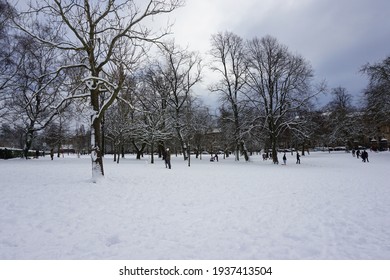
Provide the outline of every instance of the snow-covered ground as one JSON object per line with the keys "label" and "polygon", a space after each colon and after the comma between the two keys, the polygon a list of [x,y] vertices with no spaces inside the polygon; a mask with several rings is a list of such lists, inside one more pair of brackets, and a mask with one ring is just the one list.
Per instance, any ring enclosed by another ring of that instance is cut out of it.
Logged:
{"label": "snow-covered ground", "polygon": [[67,156],[50,161],[49,157],[30,160],[0,160],[0,259],[235,259],[390,259],[390,185],[389,180],[390,152],[369,153],[369,163],[364,163],[343,152],[328,153],[318,152],[301,157],[301,165],[295,164],[295,157],[288,154],[287,166],[274,165],[269,161],[263,161],[255,155],[250,163],[236,162],[231,158],[212,163],[206,155],[202,160],[192,159],[190,168],[180,157],[172,159],[172,170],[166,169],[164,163],[158,158],[155,164],[150,164],[148,157],[140,161],[131,156],[121,160],[120,164],[113,163],[112,158],[105,157],[105,179],[96,184],[91,183],[90,159]]}

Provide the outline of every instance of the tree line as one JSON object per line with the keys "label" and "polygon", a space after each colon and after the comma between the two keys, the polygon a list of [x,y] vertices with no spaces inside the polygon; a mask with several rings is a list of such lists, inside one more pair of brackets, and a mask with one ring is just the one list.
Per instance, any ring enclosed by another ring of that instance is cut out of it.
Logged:
{"label": "tree line", "polygon": [[[274,163],[278,163],[278,149],[313,147],[317,145],[363,145],[367,135],[380,137],[378,128],[389,123],[389,95],[390,59],[362,66],[361,73],[369,77],[369,83],[364,91],[362,106],[358,108],[352,106],[352,95],[342,87],[327,90],[325,83],[315,83],[314,70],[305,58],[292,52],[275,38],[271,36],[246,40],[231,32],[214,33],[210,39],[210,59],[206,61],[199,53],[177,45],[169,36],[171,26],[152,26],[150,19],[165,16],[184,5],[183,0],[114,1],[38,1],[21,11],[4,0],[0,0],[0,87],[1,145],[22,148],[27,159],[31,147],[47,148],[60,147],[71,139],[77,150],[90,153],[94,180],[104,175],[103,155],[108,145],[117,156],[130,147],[140,157],[146,149],[150,152],[154,162],[154,152],[161,156],[167,145],[182,154],[184,161],[190,156],[191,151],[201,155],[202,151],[232,153],[238,161],[242,154],[247,161],[254,151],[269,150]],[[205,66],[215,72],[217,80],[208,85],[209,92],[220,95],[219,113],[213,114],[196,94],[197,85],[201,83]],[[316,107],[316,97],[329,91],[333,99],[323,108]]]}

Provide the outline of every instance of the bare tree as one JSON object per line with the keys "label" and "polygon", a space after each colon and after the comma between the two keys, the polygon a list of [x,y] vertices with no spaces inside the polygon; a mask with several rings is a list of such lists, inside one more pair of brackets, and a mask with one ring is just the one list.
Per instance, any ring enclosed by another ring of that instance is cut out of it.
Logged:
{"label": "bare tree", "polygon": [[[103,162],[101,150],[101,123],[104,113],[117,97],[122,88],[128,68],[132,66],[132,61],[126,61],[130,54],[121,55],[119,60],[118,52],[124,50],[124,45],[127,44],[142,50],[142,42],[158,42],[169,30],[164,30],[158,34],[153,33],[145,24],[149,18],[162,14],[170,13],[183,4],[183,0],[150,0],[142,2],[131,0],[118,1],[108,0],[103,1],[73,0],[46,0],[38,2],[27,11],[22,13],[16,24],[23,30],[33,37],[47,44],[66,51],[69,57],[74,57],[79,60],[68,65],[64,65],[58,70],[84,68],[82,80],[85,85],[86,89],[72,92],[68,98],[88,98],[90,102],[91,128],[91,143],[92,177],[94,181],[104,175]],[[29,27],[29,20],[36,15],[44,15],[43,19],[49,21],[54,29],[66,32],[60,41],[48,41],[36,34],[34,30]],[[103,103],[101,96],[104,92],[105,96]]]}
{"label": "bare tree", "polygon": [[11,18],[15,12],[15,9],[5,0],[0,0],[0,38],[5,38],[7,34],[6,35],[7,30],[7,26]]}
{"label": "bare tree", "polygon": [[135,130],[138,137],[142,142],[147,144],[150,148],[151,158],[151,163],[154,164],[154,154],[156,147],[159,143],[163,143],[170,139],[172,135],[171,131],[166,124],[167,118],[167,110],[162,106],[161,100],[161,96],[152,88],[145,86],[142,90],[142,94],[138,94],[138,101],[140,105],[141,112]]}
{"label": "bare tree", "polygon": [[[59,101],[62,94],[60,89],[64,79],[62,76],[50,75],[61,63],[59,51],[51,46],[45,45],[24,34],[17,37],[18,45],[17,51],[18,55],[18,69],[15,74],[12,82],[9,86],[13,93],[7,100],[7,104],[9,113],[7,117],[11,119],[13,124],[21,126],[25,132],[25,138],[23,150],[26,159],[28,156],[28,152],[32,145],[36,132],[43,130],[61,111],[53,108]],[[35,31],[43,38],[51,39],[56,36],[49,27],[35,23]]]}
{"label": "bare tree", "polygon": [[240,148],[248,162],[249,158],[244,142],[244,136],[243,136],[245,129],[243,126],[244,122],[244,118],[243,114],[246,101],[246,96],[244,91],[244,87],[247,82],[247,63],[245,57],[245,46],[242,38],[230,32],[214,34],[211,39],[212,48],[211,53],[214,59],[211,69],[219,74],[222,78],[215,84],[210,86],[210,91],[220,93],[224,104],[229,107],[232,113],[230,120],[234,126],[234,130],[233,134],[234,140],[236,160],[239,161]]}
{"label": "bare tree", "polygon": [[190,103],[192,90],[195,85],[201,81],[201,60],[198,54],[196,53],[181,49],[173,43],[169,43],[160,49],[165,60],[160,65],[159,73],[167,86],[169,93],[167,97],[167,106],[171,112],[172,124],[183,152],[184,160],[187,160],[188,155],[187,146],[189,140],[188,137],[188,127],[185,122],[185,115],[189,107],[188,106]]}
{"label": "bare tree", "polygon": [[[192,140],[191,143],[192,149],[196,154],[196,158],[202,159],[202,151],[218,152],[216,149],[220,143],[211,143],[207,137],[208,134],[216,127],[215,122],[213,117],[210,113],[208,108],[203,105],[199,100],[195,100],[195,104],[192,104],[191,109],[188,120],[189,124],[191,128],[191,135]],[[210,146],[212,149],[208,149]]]}
{"label": "bare tree", "polygon": [[104,136],[111,141],[112,145],[112,151],[114,154],[114,159],[118,164],[120,160],[120,155],[124,147],[125,141],[130,135],[131,127],[131,120],[130,116],[133,110],[126,104],[122,102],[117,102],[108,109],[105,119],[104,124],[105,131]]}
{"label": "bare tree", "polygon": [[365,96],[367,115],[379,125],[383,124],[390,123],[390,118],[389,114],[390,110],[390,57],[388,57],[382,61],[378,63],[372,64],[367,64],[362,67],[361,72],[367,75],[369,79],[369,83],[367,87],[364,92]]}
{"label": "bare tree", "polygon": [[[165,132],[170,131],[172,132],[170,124],[172,123],[171,115],[169,113],[168,102],[171,91],[170,89],[171,85],[170,81],[165,78],[164,73],[164,69],[160,61],[155,61],[148,66],[143,75],[143,88],[147,88],[149,93],[149,97],[152,97],[153,110],[161,115],[159,131],[160,130]],[[169,137],[165,139],[160,139],[157,144],[157,148],[159,159],[165,155],[165,144],[167,140],[173,137]]]}
{"label": "bare tree", "polygon": [[279,138],[286,129],[290,127],[296,127],[297,122],[301,120],[297,116],[296,112],[307,104],[309,100],[319,93],[320,90],[314,92],[311,86],[311,82],[313,75],[313,71],[309,63],[299,55],[294,55],[289,52],[287,47],[279,43],[275,37],[267,36],[261,39],[255,38],[248,42],[247,62],[249,67],[249,77],[248,82],[251,92],[252,100],[258,109],[259,117],[257,121],[264,128],[268,135],[271,145],[273,162],[278,163],[277,151]]}
{"label": "bare tree", "polygon": [[333,110],[341,111],[345,113],[349,111],[352,107],[352,95],[348,93],[346,88],[341,87],[337,87],[332,89],[331,94],[333,96],[332,99],[327,106],[329,108]]}
{"label": "bare tree", "polygon": [[327,112],[327,123],[328,136],[327,134],[328,143],[334,145],[346,145],[346,149],[347,148],[352,146],[353,139],[359,132],[362,128],[362,123],[360,119],[361,117],[352,105],[352,95],[348,93],[346,89],[342,87],[338,87],[331,90],[332,100],[328,103],[324,110]]}
{"label": "bare tree", "polygon": [[14,77],[17,71],[17,66],[18,62],[17,57],[15,50],[18,48],[16,46],[17,42],[14,36],[15,35],[12,31],[10,27],[11,19],[16,12],[14,8],[6,1],[0,0],[0,116],[4,116],[6,113],[6,107],[4,104],[9,98],[11,95],[9,88],[10,84]]}

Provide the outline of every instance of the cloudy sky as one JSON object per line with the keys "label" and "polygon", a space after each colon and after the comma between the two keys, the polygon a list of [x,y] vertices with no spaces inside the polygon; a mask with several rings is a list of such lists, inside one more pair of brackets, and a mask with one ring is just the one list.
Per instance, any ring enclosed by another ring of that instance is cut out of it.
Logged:
{"label": "cloudy sky", "polygon": [[[277,38],[279,42],[287,46],[291,52],[299,54],[310,62],[315,72],[316,81],[326,80],[329,89],[341,86],[346,88],[349,93],[353,95],[355,104],[359,104],[359,97],[367,84],[367,78],[358,71],[362,65],[381,61],[390,55],[390,0],[186,0],[186,5],[168,15],[171,21],[176,22],[172,30],[176,43],[191,50],[200,52],[207,61],[206,55],[210,48],[210,36],[219,32],[231,31],[245,39],[261,38],[267,34]],[[202,85],[196,90],[201,92],[207,105],[215,106],[217,97],[207,92],[207,87],[214,79],[212,73],[206,69]],[[321,99],[322,105],[330,99],[329,95]],[[19,5],[28,0],[19,0]]]}
{"label": "cloudy sky", "polygon": [[[326,80],[329,88],[341,86],[346,88],[350,94],[357,96],[353,99],[357,104],[362,91],[367,83],[366,77],[359,73],[360,67],[368,62],[372,63],[380,61],[390,55],[390,0],[384,0],[187,0],[186,6],[178,10],[171,16],[176,19],[173,30],[176,42],[181,45],[205,54],[210,49],[210,35],[222,31],[231,31],[245,39],[270,35],[277,38],[279,42],[287,46],[291,52],[300,54],[310,62],[315,72],[316,80]],[[204,86],[207,87],[208,79],[207,74],[204,78]]]}

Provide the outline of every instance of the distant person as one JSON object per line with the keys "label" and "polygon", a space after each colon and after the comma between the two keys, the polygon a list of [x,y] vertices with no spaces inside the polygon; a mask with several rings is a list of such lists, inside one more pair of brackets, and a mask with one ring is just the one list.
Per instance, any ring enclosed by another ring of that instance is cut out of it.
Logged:
{"label": "distant person", "polygon": [[218,154],[216,153],[214,159],[215,157],[215,159],[218,163]]}
{"label": "distant person", "polygon": [[165,158],[165,162],[166,168],[172,169],[171,168],[171,154],[169,148],[166,149]]}
{"label": "distant person", "polygon": [[366,150],[365,149],[362,153],[361,157],[363,162],[369,162],[368,158],[368,154]]}
{"label": "distant person", "polygon": [[287,153],[284,153],[283,160],[285,166],[286,164],[286,159],[287,161],[286,154]]}
{"label": "distant person", "polygon": [[297,159],[296,164],[300,164],[300,155],[298,151],[296,157]]}
{"label": "distant person", "polygon": [[361,154],[362,162],[366,162],[366,160],[365,155],[366,157],[365,152],[367,151],[364,150]]}
{"label": "distant person", "polygon": [[53,160],[54,156],[54,150],[55,149],[51,148],[50,153],[51,160]]}
{"label": "distant person", "polygon": [[357,149],[356,154],[357,159],[359,159],[361,153],[359,149],[358,151]]}

